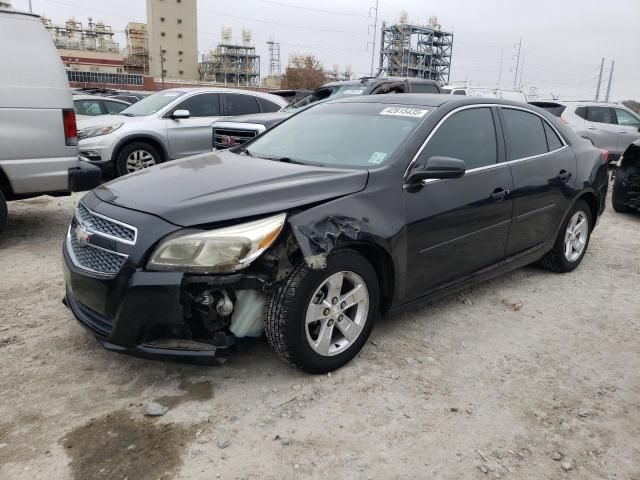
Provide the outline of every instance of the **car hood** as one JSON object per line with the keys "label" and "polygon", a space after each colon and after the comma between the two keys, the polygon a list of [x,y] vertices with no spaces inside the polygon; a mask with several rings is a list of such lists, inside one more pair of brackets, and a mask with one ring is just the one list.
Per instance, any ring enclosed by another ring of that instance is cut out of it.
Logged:
{"label": "car hood", "polygon": [[270,113],[264,113],[243,115],[230,118],[221,119],[220,121],[226,123],[250,123],[263,125],[269,128],[279,123],[292,115],[292,113],[284,112],[274,112]]}
{"label": "car hood", "polygon": [[335,198],[357,192],[365,188],[368,177],[367,170],[349,170],[292,164],[241,155],[226,151],[203,154],[165,163],[131,174],[98,187],[93,191],[101,200],[119,206],[155,215],[179,226],[192,226],[277,212]]}
{"label": "car hood", "polygon": [[121,123],[128,123],[142,121],[148,119],[148,116],[141,116],[133,117],[121,115],[115,115],[105,114],[107,115],[91,116],[77,116],[77,123],[78,131],[90,127],[103,126]]}

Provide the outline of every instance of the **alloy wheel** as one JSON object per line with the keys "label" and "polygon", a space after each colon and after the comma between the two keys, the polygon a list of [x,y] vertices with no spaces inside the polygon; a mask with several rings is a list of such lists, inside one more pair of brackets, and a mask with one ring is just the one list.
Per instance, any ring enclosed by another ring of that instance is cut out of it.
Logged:
{"label": "alloy wheel", "polygon": [[363,330],[369,313],[369,292],[363,278],[351,271],[342,271],[334,274],[325,279],[315,292],[307,308],[305,322],[306,338],[311,348],[321,356],[332,356],[337,355],[345,351],[353,345]]}
{"label": "alloy wheel", "polygon": [[585,248],[588,239],[589,221],[585,212],[578,210],[572,217],[567,226],[566,233],[565,232],[564,252],[566,259],[570,262],[574,262],[580,258]]}
{"label": "alloy wheel", "polygon": [[155,159],[152,154],[145,150],[135,150],[128,155],[126,162],[127,173],[131,173],[142,169],[150,167],[155,165],[156,163]]}

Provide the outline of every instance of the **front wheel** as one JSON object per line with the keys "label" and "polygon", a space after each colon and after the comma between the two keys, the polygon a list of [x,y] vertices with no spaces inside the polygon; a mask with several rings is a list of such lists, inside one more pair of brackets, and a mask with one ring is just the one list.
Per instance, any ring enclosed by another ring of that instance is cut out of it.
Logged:
{"label": "front wheel", "polygon": [[560,273],[565,273],[574,270],[581,262],[586,252],[588,245],[593,224],[590,208],[585,201],[580,199],[574,205],[569,212],[561,227],[553,248],[540,261],[540,265],[546,269]]}
{"label": "front wheel", "polygon": [[139,141],[135,141],[123,147],[119,153],[116,160],[115,171],[118,177],[141,170],[155,165],[161,163],[162,157],[156,148],[147,142]]}
{"label": "front wheel", "polygon": [[268,298],[265,311],[265,332],[271,346],[281,358],[310,373],[325,373],[341,367],[353,358],[362,348],[370,334],[378,312],[379,298],[379,287],[376,272],[366,259],[354,251],[344,249],[332,253],[327,259],[327,268],[320,270],[309,269],[306,265],[299,265],[290,275],[275,293]]}

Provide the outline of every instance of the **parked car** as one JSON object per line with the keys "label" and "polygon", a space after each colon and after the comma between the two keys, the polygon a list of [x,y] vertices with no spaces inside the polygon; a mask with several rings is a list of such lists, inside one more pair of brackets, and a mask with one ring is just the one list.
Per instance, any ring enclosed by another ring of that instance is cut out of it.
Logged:
{"label": "parked car", "polygon": [[119,115],[95,117],[79,121],[79,142],[80,154],[90,162],[101,167],[107,173],[121,176],[162,162],[212,150],[212,122],[222,117],[252,113],[277,111],[288,103],[280,97],[253,91],[219,88],[178,88],[164,90],[151,95],[121,111]]}
{"label": "parked car", "polygon": [[132,354],[213,357],[242,336],[258,336],[264,330],[271,346],[284,359],[313,374],[334,370],[349,361],[364,346],[379,313],[408,308],[535,261],[556,272],[572,272],[584,258],[591,233],[603,211],[607,188],[607,170],[600,152],[544,110],[514,102],[453,96],[408,94],[356,97],[319,103],[285,121],[241,147],[194,156],[139,172],[98,187],[83,197],[71,223],[64,248],[65,301],[78,320],[108,349]]}
{"label": "parked car", "polygon": [[280,89],[278,90],[272,90],[268,92],[268,93],[283,97],[286,100],[290,103],[292,103],[304,97],[305,97],[313,92],[312,90],[304,89]]}
{"label": "parked car", "polygon": [[77,119],[80,120],[86,117],[104,115],[113,115],[118,114],[127,107],[131,105],[131,103],[113,98],[94,95],[74,95],[73,98],[76,115]]}
{"label": "parked car", "polygon": [[530,102],[530,103],[544,109],[558,117],[576,131],[580,136],[590,139],[594,145],[608,151],[610,160],[617,160],[630,144],[636,140],[640,139],[640,117],[622,104],[587,101]]}
{"label": "parked car", "polygon": [[618,161],[614,179],[612,195],[612,205],[614,210],[619,213],[640,212],[640,140],[635,140],[625,151]]}
{"label": "parked car", "polygon": [[71,93],[63,65],[50,36],[37,16],[0,6],[0,43],[6,47],[0,49],[0,142],[0,233],[4,227],[7,219],[7,201],[46,194],[57,195],[66,195],[70,192],[90,189],[99,184],[100,170],[78,159],[76,121]]}
{"label": "parked car", "polygon": [[358,80],[349,81],[331,82],[317,89],[312,93],[278,112],[265,114],[237,116],[229,120],[225,119],[215,123],[213,128],[214,144],[214,149],[224,149],[239,145],[245,142],[277,124],[295,113],[318,102],[347,97],[393,93],[442,93],[437,81],[414,78],[380,77],[365,77]]}
{"label": "parked car", "polygon": [[471,96],[487,98],[495,98],[522,102],[526,103],[527,99],[524,93],[520,91],[505,90],[496,88],[468,86],[458,86],[449,85],[442,87],[443,93],[453,95]]}

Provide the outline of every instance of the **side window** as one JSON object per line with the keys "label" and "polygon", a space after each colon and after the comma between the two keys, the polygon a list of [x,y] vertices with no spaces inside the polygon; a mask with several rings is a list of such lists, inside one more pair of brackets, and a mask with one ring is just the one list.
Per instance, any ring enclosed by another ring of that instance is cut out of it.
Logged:
{"label": "side window", "polygon": [[636,127],[640,126],[640,119],[633,115],[629,112],[623,109],[615,108],[615,112],[617,117],[617,124],[624,126],[631,126]]}
{"label": "side window", "polygon": [[416,83],[412,83],[411,86],[411,92],[414,93],[432,93],[436,94],[440,93],[437,86],[430,84]]}
{"label": "side window", "polygon": [[261,111],[255,97],[250,95],[238,94],[224,94],[225,102],[225,115],[229,116],[233,116],[257,113]]}
{"label": "side window", "polygon": [[129,106],[129,105],[122,103],[106,100],[105,99],[104,104],[108,113],[111,114],[117,114]]}
{"label": "side window", "polygon": [[257,98],[262,110],[262,112],[274,112],[279,111],[282,107],[279,105],[275,103],[265,99],[258,97]]}
{"label": "side window", "polygon": [[444,122],[429,141],[417,161],[417,165],[425,165],[429,158],[435,156],[444,156],[465,160],[467,170],[495,164],[497,159],[496,133],[492,114],[490,108],[472,108],[454,114]]}
{"label": "side window", "polygon": [[93,116],[102,115],[106,113],[102,105],[102,103],[99,99],[95,100],[91,99],[92,100],[76,100],[74,103],[74,107],[77,114],[82,115]]}
{"label": "side window", "polygon": [[561,148],[564,145],[560,139],[553,129],[547,122],[543,121],[543,124],[547,140],[548,150],[551,151]]}
{"label": "side window", "polygon": [[581,118],[586,119],[587,117],[586,112],[586,108],[582,106],[575,108],[575,114]]}
{"label": "side window", "polygon": [[453,93],[453,95],[461,95],[466,96],[466,94],[465,90],[454,90]]}
{"label": "side window", "polygon": [[547,141],[541,118],[534,114],[519,110],[502,108],[502,113],[506,129],[506,137],[509,152],[508,157],[509,160],[514,160],[542,154],[548,152]]}
{"label": "side window", "polygon": [[188,98],[177,105],[172,111],[173,112],[177,110],[188,110],[191,117],[214,117],[220,115],[220,105],[219,94],[215,93],[206,93],[202,94],[198,94]]}
{"label": "side window", "polygon": [[591,122],[600,123],[612,124],[616,122],[614,122],[611,109],[608,107],[587,107],[586,111],[587,115],[586,119]]}

